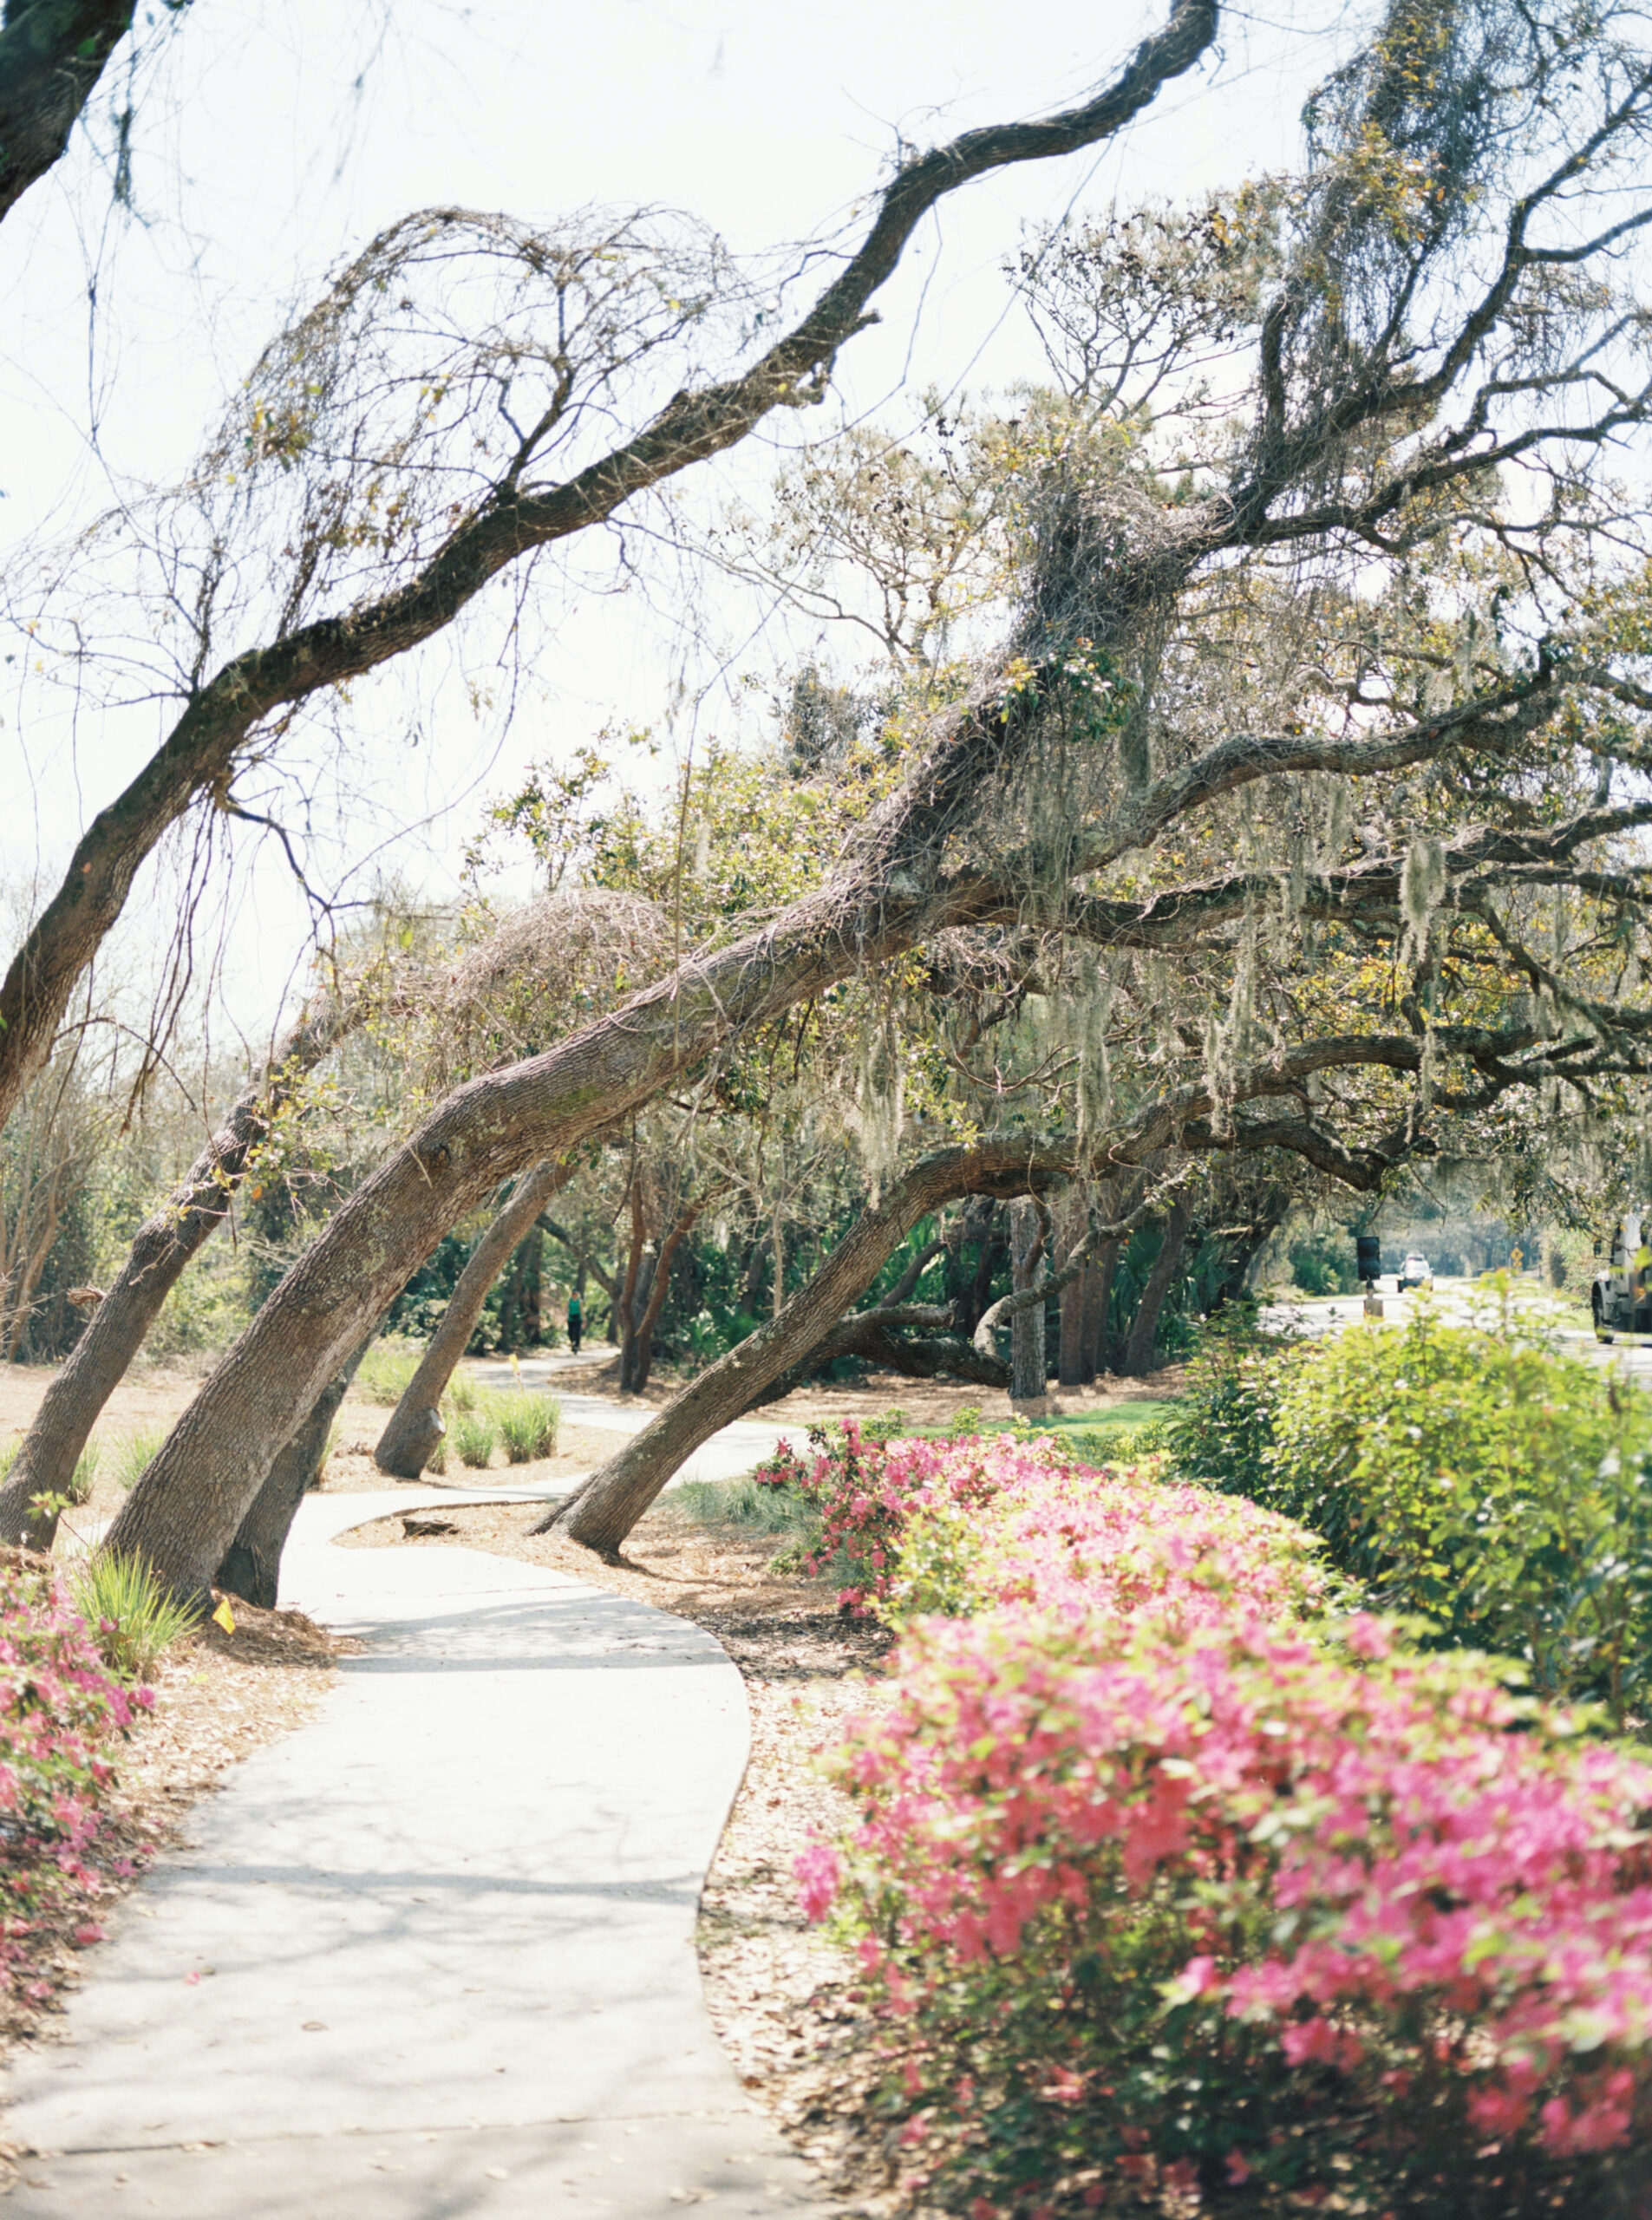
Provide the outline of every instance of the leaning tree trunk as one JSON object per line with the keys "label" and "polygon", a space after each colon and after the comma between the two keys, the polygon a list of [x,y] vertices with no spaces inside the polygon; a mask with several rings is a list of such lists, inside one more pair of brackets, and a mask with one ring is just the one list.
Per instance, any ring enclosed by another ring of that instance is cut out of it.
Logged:
{"label": "leaning tree trunk", "polygon": [[1121,1369],[1128,1376],[1141,1376],[1151,1371],[1159,1322],[1166,1296],[1181,1261],[1192,1214],[1192,1202],[1179,1198],[1167,1217],[1163,1241],[1148,1277],[1126,1342]]}
{"label": "leaning tree trunk", "polygon": [[135,1357],[164,1302],[187,1264],[228,1213],[251,1151],[267,1132],[271,1117],[291,1095],[298,1079],[323,1059],[350,1028],[356,1016],[330,1002],[301,1017],[273,1054],[270,1072],[243,1094],[179,1187],[140,1229],[121,1271],[49,1388],[0,1493],[0,1541],[50,1549],[56,1514],[32,1515],[29,1506],[35,1497],[66,1493],[76,1464],[103,1407]]}
{"label": "leaning tree trunk", "polygon": [[[1047,1373],[1044,1305],[1035,1304],[1017,1311],[1012,1321],[1010,1398],[1013,1403],[1040,1400],[1047,1394]],[[1030,1290],[1047,1276],[1044,1267],[1046,1221],[1030,1198],[1018,1199],[1011,1209],[1012,1285],[1017,1293]]]}
{"label": "leaning tree trunk", "polygon": [[672,976],[533,1059],[462,1085],[346,1200],[222,1359],[118,1514],[104,1547],[145,1555],[173,1591],[197,1597],[205,1591],[292,1426],[448,1230],[508,1177],[553,1153],[564,1154],[644,1102],[729,1038],[984,908],[976,889],[895,899],[871,871],[860,902],[839,881],[730,944],[688,959]]}
{"label": "leaning tree trunk", "polygon": [[441,1323],[383,1431],[374,1453],[375,1463],[385,1474],[410,1480],[418,1479],[444,1433],[439,1406],[454,1371],[469,1343],[492,1286],[522,1238],[533,1228],[546,1201],[565,1184],[572,1171],[571,1163],[552,1162],[540,1166],[519,1182],[508,1202],[485,1232],[460,1276]]}
{"label": "leaning tree trunk", "polygon": [[772,1319],[699,1376],[678,1399],[594,1472],[581,1489],[552,1512],[535,1531],[554,1531],[611,1557],[682,1463],[705,1441],[751,1406],[767,1384],[803,1360],[838,1326],[848,1304],[869,1285],[893,1250],[927,1214],[961,1194],[973,1192],[1022,1193],[1030,1185],[1050,1185],[1069,1170],[1069,1159],[1031,1159],[1025,1141],[943,1150],[924,1159],[890,1187],[878,1205],[868,1208],[810,1280]]}
{"label": "leaning tree trunk", "polygon": [[322,1393],[309,1416],[278,1456],[245,1516],[219,1569],[213,1585],[255,1605],[273,1610],[278,1600],[281,1560],[291,1526],[303,1497],[317,1483],[332,1423],[373,1337],[369,1335]]}

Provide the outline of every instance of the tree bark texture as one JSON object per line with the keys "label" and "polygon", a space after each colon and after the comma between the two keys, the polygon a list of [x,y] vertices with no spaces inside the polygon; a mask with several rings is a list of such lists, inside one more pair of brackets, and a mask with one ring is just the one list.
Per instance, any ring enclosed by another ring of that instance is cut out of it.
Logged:
{"label": "tree bark texture", "polygon": [[[126,1374],[172,1289],[186,1266],[228,1214],[250,1153],[268,1131],[271,1117],[291,1095],[297,1081],[323,1059],[349,1029],[356,1018],[330,1002],[302,1015],[274,1052],[270,1070],[243,1094],[178,1188],[140,1229],[124,1264],[49,1387],[0,1493],[0,1541],[16,1543],[29,1521],[29,1501],[42,1493],[62,1493],[108,1397]],[[36,1546],[50,1547],[50,1534]]]}
{"label": "tree bark texture", "polygon": [[1166,1296],[1181,1262],[1192,1215],[1192,1201],[1179,1198],[1166,1218],[1163,1240],[1146,1284],[1126,1340],[1121,1368],[1127,1376],[1140,1376],[1151,1372],[1159,1322]]}
{"label": "tree bark texture", "polygon": [[[234,656],[192,693],[167,739],[116,800],[97,814],[75,847],[64,882],[27,934],[0,987],[0,1128],[49,1053],[75,983],[123,909],[138,869],[170,826],[206,793],[226,789],[247,740],[290,706],[373,670],[439,634],[497,576],[532,552],[602,522],[637,494],[741,441],[775,408],[808,398],[846,343],[869,323],[868,304],[895,270],[912,232],[937,202],[970,180],[1009,165],[1073,153],[1111,136],[1153,101],[1164,82],[1192,68],[1217,33],[1217,0],[1175,0],[1166,26],[1145,40],[1108,86],[1081,106],[1042,121],[981,127],[901,165],[882,192],[866,238],[800,319],[744,373],[678,393],[631,439],[563,483],[538,483],[524,472],[532,450],[458,522],[446,542],[418,572],[378,600],[298,624],[279,639]],[[50,3],[36,0],[19,30]]]}
{"label": "tree bark texture", "polygon": [[324,1389],[304,1421],[278,1454],[221,1562],[213,1585],[262,1609],[275,1610],[278,1594],[280,1565],[288,1535],[300,1501],[317,1483],[332,1424],[373,1336],[369,1336]]}
{"label": "tree bark texture", "polygon": [[32,185],[56,163],[114,48],[131,26],[133,0],[9,0],[0,33],[0,218],[3,218]]}
{"label": "tree bark texture", "polygon": [[1113,1282],[1121,1244],[1116,1238],[1103,1243],[1084,1272],[1084,1303],[1082,1322],[1084,1378],[1090,1381],[1106,1374],[1109,1361],[1108,1330]]}
{"label": "tree bark texture", "polygon": [[[1012,1403],[1041,1399],[1047,1393],[1045,1306],[1040,1303],[1018,1310],[1011,1320],[1010,1394]],[[1029,1198],[1022,1198],[1011,1206],[1012,1287],[1016,1293],[1025,1293],[1041,1284],[1048,1276],[1046,1257],[1048,1218]]]}
{"label": "tree bark texture", "polygon": [[553,1511],[536,1531],[558,1531],[599,1553],[612,1555],[681,1465],[706,1440],[750,1406],[768,1384],[816,1348],[841,1321],[846,1308],[869,1286],[886,1259],[924,1216],[963,1192],[1019,1193],[1066,1177],[1068,1160],[1032,1159],[1022,1140],[944,1150],[929,1156],[892,1184],[878,1205],[869,1207],[806,1285],[778,1314],[698,1377],[674,1403],[604,1464],[573,1497]]}
{"label": "tree bark texture", "polygon": [[1094,1378],[1094,1373],[1085,1370],[1083,1324],[1086,1290],[1090,1267],[1061,1293],[1058,1352],[1058,1383],[1063,1387],[1081,1387]]}
{"label": "tree bark texture", "polygon": [[444,1434],[439,1404],[473,1335],[491,1287],[551,1198],[565,1185],[572,1168],[571,1163],[553,1161],[539,1166],[519,1182],[506,1204],[485,1232],[460,1276],[444,1316],[375,1448],[375,1461],[386,1475],[416,1480]]}

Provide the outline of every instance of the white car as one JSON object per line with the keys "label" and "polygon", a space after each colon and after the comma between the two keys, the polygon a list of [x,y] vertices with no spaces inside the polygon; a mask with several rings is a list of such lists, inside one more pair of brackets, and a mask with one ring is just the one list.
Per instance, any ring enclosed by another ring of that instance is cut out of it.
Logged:
{"label": "white car", "polygon": [[1427,1257],[1420,1252],[1410,1252],[1404,1257],[1397,1280],[1397,1292],[1403,1294],[1409,1288],[1432,1288],[1433,1276],[1431,1265]]}

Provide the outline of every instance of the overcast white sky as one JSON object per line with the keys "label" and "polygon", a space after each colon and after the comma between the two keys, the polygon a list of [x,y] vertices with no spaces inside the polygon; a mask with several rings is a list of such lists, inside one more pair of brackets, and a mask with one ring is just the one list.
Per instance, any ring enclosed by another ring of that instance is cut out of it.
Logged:
{"label": "overcast white sky", "polygon": [[[1040,112],[1097,83],[1163,10],[1002,0],[194,0],[138,108],[132,219],[111,206],[110,178],[89,134],[0,230],[8,316],[0,370],[0,549],[80,526],[121,495],[180,472],[264,343],[338,258],[408,208],[453,202],[544,218],[590,202],[670,204],[710,220],[738,251],[759,251],[841,226],[877,180],[898,135],[923,144],[977,121]],[[1180,197],[1294,159],[1302,98],[1341,55],[1359,17],[1339,0],[1282,0],[1276,10],[1227,14],[1220,55],[1100,155],[1027,167],[968,188],[925,228],[880,304],[885,323],[845,352],[836,410],[898,422],[924,386],[980,394],[1038,372],[1038,354],[999,274],[1024,225],[1148,196]],[[669,660],[659,617],[640,597],[588,596],[563,610],[515,724],[473,716],[434,680],[431,737],[410,753],[378,695],[362,708],[354,837],[418,817],[421,824],[379,858],[436,895],[452,890],[460,848],[480,808],[527,761],[590,738],[609,717],[656,721]],[[166,728],[158,716],[0,731],[0,853],[16,899],[56,876],[83,822],[117,793]],[[232,1027],[260,1032],[303,955],[307,914],[278,848],[249,838],[235,852],[225,983]],[[743,635],[744,610],[728,614],[745,669],[770,669],[782,643]],[[317,823],[317,876],[345,891],[340,842]],[[126,939],[128,963],[163,906],[153,875]],[[736,467],[749,491],[767,462],[750,454]]]}

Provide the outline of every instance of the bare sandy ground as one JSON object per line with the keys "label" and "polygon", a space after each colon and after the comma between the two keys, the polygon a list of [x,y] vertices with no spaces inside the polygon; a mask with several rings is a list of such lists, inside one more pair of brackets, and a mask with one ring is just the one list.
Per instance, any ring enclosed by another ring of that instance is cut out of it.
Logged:
{"label": "bare sandy ground", "polygon": [[[125,1492],[116,1474],[121,1449],[135,1435],[169,1429],[193,1399],[201,1382],[199,1374],[157,1368],[134,1372],[114,1390],[93,1435],[100,1449],[100,1467],[90,1503],[68,1519],[108,1519],[118,1508]],[[370,1456],[390,1412],[387,1407],[351,1396],[341,1408],[324,1484],[329,1492],[382,1488],[387,1483]],[[565,1425],[559,1433],[556,1456],[520,1466],[508,1466],[501,1448],[495,1450],[489,1470],[495,1479],[508,1477],[511,1484],[539,1486],[588,1470],[611,1454],[623,1438],[611,1431]],[[22,1440],[55,1374],[55,1367],[0,1365],[0,1446]],[[450,1453],[444,1479],[454,1485],[474,1485],[482,1476]],[[435,1476],[428,1476],[418,1485],[428,1487]]]}

